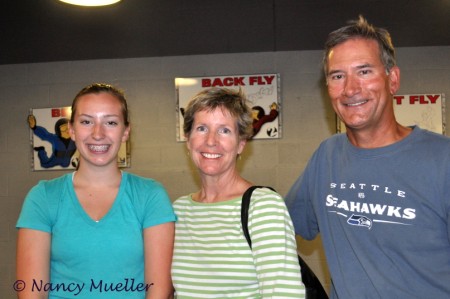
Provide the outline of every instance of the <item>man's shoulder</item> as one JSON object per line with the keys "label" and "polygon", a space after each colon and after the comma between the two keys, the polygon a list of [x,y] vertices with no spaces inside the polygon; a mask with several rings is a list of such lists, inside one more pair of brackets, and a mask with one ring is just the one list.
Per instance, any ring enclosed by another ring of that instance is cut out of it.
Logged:
{"label": "man's shoulder", "polygon": [[328,149],[332,149],[334,150],[337,148],[342,148],[343,144],[344,144],[348,141],[347,137],[345,133],[339,133],[331,136],[322,141],[319,146],[317,150],[318,152],[323,151]]}
{"label": "man's shoulder", "polygon": [[434,132],[424,129],[417,128],[417,129],[422,137],[428,141],[434,142],[441,143],[448,146],[450,145],[450,137],[447,136],[443,134],[439,134],[435,132]]}

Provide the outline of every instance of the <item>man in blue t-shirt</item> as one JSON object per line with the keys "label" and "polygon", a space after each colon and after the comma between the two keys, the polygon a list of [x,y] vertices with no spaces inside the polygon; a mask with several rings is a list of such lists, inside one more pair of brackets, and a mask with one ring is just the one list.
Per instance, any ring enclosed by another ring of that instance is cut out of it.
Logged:
{"label": "man in blue t-shirt", "polygon": [[362,16],[330,34],[325,45],[324,68],[327,86],[333,108],[346,127],[346,134],[338,134],[324,141],[313,155],[301,177],[297,180],[287,196],[288,207],[297,233],[307,240],[314,239],[320,231],[333,283],[331,298],[450,298],[450,138],[415,127],[405,127],[396,122],[393,106],[393,96],[400,86],[400,71],[396,64],[395,53],[389,34],[386,30],[370,26]]}

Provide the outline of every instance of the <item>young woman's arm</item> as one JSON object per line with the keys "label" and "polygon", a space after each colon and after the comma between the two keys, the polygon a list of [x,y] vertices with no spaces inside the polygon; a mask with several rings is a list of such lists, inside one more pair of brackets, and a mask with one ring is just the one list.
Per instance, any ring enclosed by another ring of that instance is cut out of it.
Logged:
{"label": "young woman's arm", "polygon": [[162,299],[173,298],[173,293],[174,291],[171,278],[171,267],[173,251],[175,224],[173,222],[166,223],[154,226],[144,229],[145,271],[145,282],[148,284],[153,284],[149,289],[146,298],[149,299]]}
{"label": "young woman's arm", "polygon": [[48,293],[43,290],[39,292],[38,287],[40,288],[42,281],[42,286],[49,282],[51,234],[45,232],[31,229],[21,228],[18,231],[18,235],[16,261],[16,273],[17,278],[15,286],[19,299],[33,299],[48,298]]}

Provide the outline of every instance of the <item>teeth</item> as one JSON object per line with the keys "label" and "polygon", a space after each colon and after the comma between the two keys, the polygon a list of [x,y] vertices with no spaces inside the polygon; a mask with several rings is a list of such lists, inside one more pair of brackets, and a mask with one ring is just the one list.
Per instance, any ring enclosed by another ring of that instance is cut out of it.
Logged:
{"label": "teeth", "polygon": [[89,145],[89,149],[96,152],[103,152],[108,150],[109,146],[107,145]]}
{"label": "teeth", "polygon": [[221,157],[223,155],[218,154],[202,153],[203,156],[207,158],[214,159]]}
{"label": "teeth", "polygon": [[351,104],[346,104],[346,106],[356,106],[361,105],[367,102],[367,100],[365,100],[363,101]]}

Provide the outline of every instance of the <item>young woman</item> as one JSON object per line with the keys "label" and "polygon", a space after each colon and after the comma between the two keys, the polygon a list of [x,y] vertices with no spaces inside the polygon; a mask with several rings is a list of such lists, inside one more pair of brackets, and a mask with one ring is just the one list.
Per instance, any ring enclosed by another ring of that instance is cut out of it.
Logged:
{"label": "young woman", "polygon": [[120,145],[128,139],[130,132],[127,104],[123,93],[112,86],[104,84],[93,84],[82,89],[73,100],[69,130],[80,154],[80,162],[78,170],[49,181],[43,181],[31,189],[25,200],[18,222],[17,267],[17,279],[23,282],[23,291],[18,293],[20,298],[170,298],[173,292],[170,274],[170,269],[173,246],[175,216],[165,189],[158,182],[120,171],[117,164],[117,157]]}

